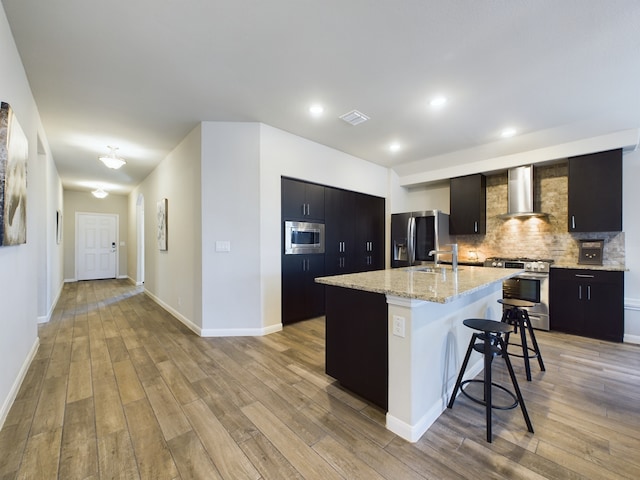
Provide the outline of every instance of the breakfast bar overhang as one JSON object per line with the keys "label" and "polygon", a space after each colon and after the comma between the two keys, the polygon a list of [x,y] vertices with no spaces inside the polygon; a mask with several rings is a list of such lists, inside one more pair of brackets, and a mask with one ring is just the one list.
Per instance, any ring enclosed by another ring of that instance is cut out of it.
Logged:
{"label": "breakfast bar overhang", "polygon": [[[464,266],[455,271],[450,267],[421,267],[383,270],[318,278],[316,282],[326,285],[326,302],[327,341],[326,350],[327,373],[338,379],[344,386],[367,399],[370,382],[380,381],[388,396],[382,402],[370,397],[373,402],[386,407],[386,428],[410,442],[416,442],[445,409],[472,333],[461,322],[467,318],[483,318],[500,320],[502,312],[497,300],[502,298],[502,281],[523,272],[519,270]],[[481,355],[474,353],[466,375],[468,379],[482,371],[483,365]],[[378,331],[377,338],[371,338],[369,329]],[[383,359],[382,368],[376,370],[375,365]],[[358,388],[359,383],[364,386],[361,392]]]}

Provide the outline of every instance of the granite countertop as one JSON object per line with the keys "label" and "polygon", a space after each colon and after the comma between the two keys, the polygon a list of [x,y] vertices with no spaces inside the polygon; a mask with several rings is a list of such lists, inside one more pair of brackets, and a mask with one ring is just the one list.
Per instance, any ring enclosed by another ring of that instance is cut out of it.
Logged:
{"label": "granite countertop", "polygon": [[593,265],[573,263],[566,262],[554,263],[550,266],[550,268],[571,269],[595,270],[604,271],[629,271],[624,265],[617,264],[601,265]]}
{"label": "granite countertop", "polygon": [[354,289],[413,299],[422,300],[439,303],[449,303],[462,296],[470,294],[490,284],[499,282],[523,272],[519,269],[504,269],[469,266],[458,267],[458,272],[454,273],[450,267],[438,267],[435,273],[420,271],[424,266],[419,267],[399,268],[316,278],[315,282],[327,285]]}

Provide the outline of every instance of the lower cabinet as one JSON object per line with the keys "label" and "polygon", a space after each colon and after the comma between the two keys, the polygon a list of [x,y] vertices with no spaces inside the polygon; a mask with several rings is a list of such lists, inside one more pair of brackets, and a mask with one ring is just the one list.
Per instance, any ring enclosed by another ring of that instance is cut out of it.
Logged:
{"label": "lower cabinet", "polygon": [[337,287],[326,286],[326,373],[339,381],[341,385],[367,400],[381,407],[386,411],[388,407],[388,334],[387,305],[385,295]]}
{"label": "lower cabinet", "polygon": [[324,286],[316,283],[313,279],[324,275],[324,254],[312,254],[310,255],[283,255],[282,262],[282,323],[286,324],[320,316],[324,314]]}
{"label": "lower cabinet", "polygon": [[622,342],[624,333],[624,272],[594,270],[572,269],[557,269],[551,269],[550,276],[550,329],[584,336],[599,339]]}

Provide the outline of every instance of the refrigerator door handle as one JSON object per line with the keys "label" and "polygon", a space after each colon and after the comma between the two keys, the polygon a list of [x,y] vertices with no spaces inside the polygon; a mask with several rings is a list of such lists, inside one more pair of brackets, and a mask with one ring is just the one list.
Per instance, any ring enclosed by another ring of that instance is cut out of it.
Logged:
{"label": "refrigerator door handle", "polygon": [[407,250],[409,265],[413,265],[415,262],[415,217],[411,216],[408,221],[407,238]]}

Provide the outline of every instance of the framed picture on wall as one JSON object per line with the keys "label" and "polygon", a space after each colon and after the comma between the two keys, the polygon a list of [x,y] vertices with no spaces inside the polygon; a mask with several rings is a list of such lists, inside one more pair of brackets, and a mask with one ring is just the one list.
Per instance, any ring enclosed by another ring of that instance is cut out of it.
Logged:
{"label": "framed picture on wall", "polygon": [[60,210],[56,210],[56,244],[60,244],[62,240],[62,215]]}
{"label": "framed picture on wall", "polygon": [[26,243],[26,216],[28,143],[25,135],[17,121],[9,103],[1,102],[0,107],[0,246],[6,246],[22,244]]}
{"label": "framed picture on wall", "polygon": [[167,210],[168,200],[164,198],[157,202],[157,238],[158,246],[159,250],[164,251],[168,250],[167,235]]}

